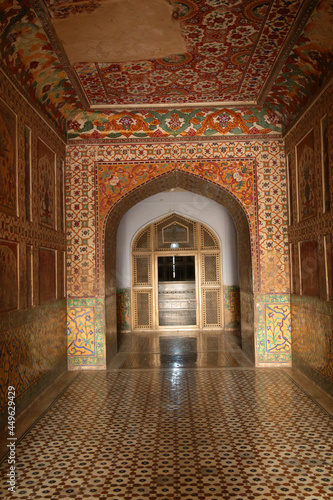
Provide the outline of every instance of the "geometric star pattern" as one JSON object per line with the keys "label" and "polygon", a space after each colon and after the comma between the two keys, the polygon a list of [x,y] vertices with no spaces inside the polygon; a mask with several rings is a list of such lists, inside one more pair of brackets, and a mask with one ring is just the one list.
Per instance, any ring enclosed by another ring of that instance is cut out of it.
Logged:
{"label": "geometric star pattern", "polygon": [[[294,499],[329,500],[333,493],[333,419],[290,379],[279,370],[225,368],[209,370],[126,370],[80,374],[16,446],[17,458],[17,488],[10,498],[37,499],[43,498],[60,499],[166,500],[247,500]],[[0,467],[0,498],[8,498],[7,481],[8,464],[5,458]]]}

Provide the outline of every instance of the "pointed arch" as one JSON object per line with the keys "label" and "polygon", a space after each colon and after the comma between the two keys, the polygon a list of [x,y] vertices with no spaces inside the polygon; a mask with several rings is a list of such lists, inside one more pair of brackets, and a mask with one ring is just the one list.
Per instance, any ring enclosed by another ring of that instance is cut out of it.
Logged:
{"label": "pointed arch", "polygon": [[241,307],[241,324],[242,346],[244,350],[254,362],[255,357],[254,326],[254,314],[253,291],[258,284],[258,278],[253,272],[253,252],[258,252],[255,237],[251,232],[251,228],[247,213],[233,193],[211,181],[184,171],[174,170],[151,179],[131,191],[112,206],[106,218],[104,229],[105,283],[106,348],[107,361],[111,360],[117,349],[116,292],[116,235],[120,220],[127,211],[139,202],[155,194],[174,188],[182,188],[194,193],[199,194],[213,200],[226,208],[233,218],[237,232],[239,276]]}

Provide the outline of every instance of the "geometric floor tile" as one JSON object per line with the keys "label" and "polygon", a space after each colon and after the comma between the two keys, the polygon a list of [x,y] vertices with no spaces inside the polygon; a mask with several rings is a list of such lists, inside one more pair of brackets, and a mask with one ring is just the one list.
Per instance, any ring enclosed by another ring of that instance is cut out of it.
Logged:
{"label": "geometric floor tile", "polygon": [[[8,465],[6,457],[0,466],[0,498],[53,499],[173,500],[281,500],[301,499],[326,500],[333,499],[333,418],[315,402],[281,369],[255,369],[246,365],[194,368],[172,367],[134,369],[130,367],[97,372],[81,372],[17,444],[17,487],[15,493],[9,493],[6,486]],[[173,348],[164,343],[158,343],[166,350],[155,354],[171,355],[170,349],[187,355],[192,346],[185,338],[176,340]],[[119,366],[126,366],[124,355],[128,346],[122,344]],[[139,343],[131,347],[142,354],[148,346]]]}

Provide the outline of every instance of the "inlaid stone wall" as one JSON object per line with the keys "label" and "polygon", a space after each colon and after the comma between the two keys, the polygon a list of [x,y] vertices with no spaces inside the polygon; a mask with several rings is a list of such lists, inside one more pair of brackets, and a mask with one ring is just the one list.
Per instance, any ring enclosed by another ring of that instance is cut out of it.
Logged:
{"label": "inlaid stone wall", "polygon": [[286,155],[288,163],[289,197],[289,240],[292,270],[291,277],[292,290],[291,303],[293,357],[293,365],[304,372],[327,391],[333,393],[333,355],[332,351],[333,339],[333,254],[332,250],[333,232],[332,216],[333,209],[333,87],[332,84],[286,136]]}
{"label": "inlaid stone wall", "polygon": [[1,384],[0,403],[0,416],[1,422],[6,408],[8,385],[16,388],[16,403],[18,413],[30,404],[34,397],[60,374],[66,370],[66,341],[65,256],[66,252],[64,194],[65,140],[45,121],[17,91],[0,72],[0,126],[1,148],[0,171],[0,377]]}

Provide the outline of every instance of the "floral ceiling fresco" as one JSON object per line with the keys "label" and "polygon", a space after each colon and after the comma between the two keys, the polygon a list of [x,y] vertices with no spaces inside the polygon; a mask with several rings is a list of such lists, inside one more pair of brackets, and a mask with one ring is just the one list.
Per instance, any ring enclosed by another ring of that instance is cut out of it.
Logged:
{"label": "floral ceiling fresco", "polygon": [[[56,21],[74,18],[96,12],[112,0],[61,1],[57,0],[0,0],[0,45],[2,70],[12,75],[31,102],[35,103],[64,133],[69,122],[69,137],[73,137],[73,123],[80,123],[80,132],[102,132],[100,123],[109,123],[109,135],[117,132],[111,123],[110,116],[118,117],[126,109],[138,115],[140,106],[143,112],[140,116],[146,124],[146,130],[135,131],[151,137],[152,133],[176,135],[171,123],[180,123],[177,134],[213,135],[217,133],[214,120],[203,130],[203,123],[209,114],[218,113],[227,108],[241,114],[249,131],[255,126],[262,133],[280,133],[277,116],[285,129],[333,72],[333,0],[205,0],[164,0],[170,3],[187,46],[187,52],[159,59],[116,62],[87,62],[82,53],[82,60],[71,64],[54,27]],[[252,134],[239,126],[231,134]],[[198,115],[203,107],[211,109],[204,112],[204,117]],[[219,132],[224,135],[223,116]],[[248,118],[256,118],[249,127]]]}

